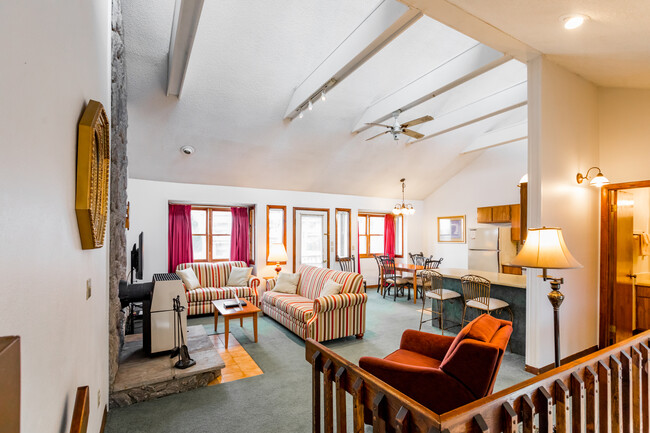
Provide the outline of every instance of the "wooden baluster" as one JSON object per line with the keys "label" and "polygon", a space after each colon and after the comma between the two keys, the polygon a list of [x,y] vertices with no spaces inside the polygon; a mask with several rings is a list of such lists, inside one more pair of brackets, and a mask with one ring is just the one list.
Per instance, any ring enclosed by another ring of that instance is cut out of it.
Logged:
{"label": "wooden baluster", "polygon": [[571,423],[572,427],[571,432],[573,433],[584,432],[583,427],[583,421],[585,418],[585,409],[584,409],[586,398],[585,384],[576,371],[571,373],[571,412],[572,410]]}
{"label": "wooden baluster", "polygon": [[597,411],[596,402],[598,401],[599,387],[598,377],[597,375],[591,366],[586,366],[584,373],[584,378],[586,394],[586,429],[587,433],[596,433],[596,425]]}
{"label": "wooden baluster", "polygon": [[641,352],[636,347],[632,346],[631,348],[632,360],[632,427],[634,432],[642,432],[644,427],[642,417],[642,410],[644,401],[647,397],[643,398],[642,389],[643,361]]}
{"label": "wooden baluster", "polygon": [[[632,357],[625,351],[621,351],[619,354],[622,367],[621,371],[622,381],[622,392],[621,396],[622,408],[622,425],[624,433],[631,433],[632,419]],[[639,431],[634,432],[639,433]]]}
{"label": "wooden baluster", "polygon": [[373,433],[386,433],[386,424],[384,418],[385,396],[383,392],[379,392],[376,396],[373,402]]}
{"label": "wooden baluster", "polygon": [[598,361],[598,368],[599,394],[599,427],[600,433],[612,433],[612,385],[611,370],[607,364],[602,361]]}
{"label": "wooden baluster", "polygon": [[340,367],[335,376],[336,392],[336,410],[337,432],[340,433],[346,433],[347,430],[346,425],[346,392],[344,387],[344,383],[346,371],[345,367]]}
{"label": "wooden baluster", "polygon": [[642,386],[642,394],[644,397],[642,400],[642,417],[643,427],[642,431],[645,433],[650,433],[650,361],[650,347],[643,343],[640,343],[639,347],[643,357]]}
{"label": "wooden baluster", "polygon": [[540,402],[539,421],[539,429],[540,433],[552,433],[554,429],[553,428],[553,418],[552,409],[553,401],[552,397],[548,391],[545,387],[539,387],[538,389]]}
{"label": "wooden baluster", "polygon": [[406,408],[402,406],[398,412],[396,416],[396,433],[409,433],[408,424],[408,418],[409,412]]}
{"label": "wooden baluster", "polygon": [[534,405],[531,398],[526,394],[522,397],[521,404],[521,414],[523,430],[523,433],[534,433]]}
{"label": "wooden baluster", "polygon": [[353,391],[353,433],[363,433],[365,428],[364,423],[364,414],[363,391],[363,380],[359,377],[355,382],[352,389]]}
{"label": "wooden baluster", "polygon": [[570,431],[569,422],[569,390],[562,380],[558,379],[554,382],[555,388],[555,392],[556,430],[557,433],[566,433]]}
{"label": "wooden baluster", "polygon": [[320,399],[321,395],[320,390],[320,365],[322,357],[320,351],[316,351],[312,357],[312,429],[313,433],[320,433],[321,429],[320,411],[321,407],[321,403]]}
{"label": "wooden baluster", "polygon": [[504,433],[518,433],[518,417],[513,407],[508,401],[503,404],[504,415],[504,419],[503,428]]}
{"label": "wooden baluster", "polygon": [[333,364],[330,358],[328,359],[323,366],[324,406],[324,427],[325,433],[333,433],[333,424],[334,426],[333,418],[334,418],[332,377],[333,375]]}
{"label": "wooden baluster", "polygon": [[611,382],[612,382],[611,392],[612,400],[611,424],[613,433],[622,433],[622,394],[622,364],[614,355],[610,355]]}
{"label": "wooden baluster", "polygon": [[474,424],[478,429],[478,431],[483,432],[489,432],[489,428],[483,417],[479,414],[474,416],[473,421],[474,419]]}

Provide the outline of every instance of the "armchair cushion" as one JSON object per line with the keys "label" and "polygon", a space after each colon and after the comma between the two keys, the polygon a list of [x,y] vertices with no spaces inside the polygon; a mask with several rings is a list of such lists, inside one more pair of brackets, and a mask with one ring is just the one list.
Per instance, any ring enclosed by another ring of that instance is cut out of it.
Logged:
{"label": "armchair cushion", "polygon": [[402,349],[399,349],[384,358],[386,360],[401,364],[404,364],[414,366],[432,368],[438,368],[440,364],[439,360],[420,354],[420,353]]}
{"label": "armchair cushion", "polygon": [[406,330],[402,335],[400,346],[400,349],[415,352],[428,357],[434,358],[438,360],[443,360],[450,346],[454,342],[454,337],[426,333],[413,330]]}

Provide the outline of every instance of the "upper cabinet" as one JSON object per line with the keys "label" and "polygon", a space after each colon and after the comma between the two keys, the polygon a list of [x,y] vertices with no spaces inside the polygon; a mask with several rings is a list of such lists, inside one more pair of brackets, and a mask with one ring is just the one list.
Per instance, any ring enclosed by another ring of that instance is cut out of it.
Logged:
{"label": "upper cabinet", "polygon": [[484,207],[477,208],[477,223],[512,223],[512,235],[511,237],[513,241],[520,241],[521,239],[522,228],[521,219],[521,208],[520,204],[516,204],[512,205],[507,205]]}
{"label": "upper cabinet", "polygon": [[480,223],[489,223],[493,222],[492,219],[492,207],[479,207],[477,210],[477,222]]}

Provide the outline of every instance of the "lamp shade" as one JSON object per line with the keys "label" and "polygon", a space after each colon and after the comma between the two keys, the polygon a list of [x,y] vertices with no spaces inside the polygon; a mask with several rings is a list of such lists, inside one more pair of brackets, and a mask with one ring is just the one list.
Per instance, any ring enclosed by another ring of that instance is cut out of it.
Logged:
{"label": "lamp shade", "polygon": [[564,241],[561,229],[557,228],[543,228],[528,229],[528,236],[523,248],[511,263],[511,265],[532,268],[557,269],[580,268],[583,266],[571,255]]}
{"label": "lamp shade", "polygon": [[601,187],[610,183],[608,179],[600,172],[590,181],[590,185],[596,187]]}
{"label": "lamp shade", "polygon": [[269,246],[269,254],[267,260],[270,262],[284,262],[288,260],[287,253],[285,247],[282,243],[271,243]]}

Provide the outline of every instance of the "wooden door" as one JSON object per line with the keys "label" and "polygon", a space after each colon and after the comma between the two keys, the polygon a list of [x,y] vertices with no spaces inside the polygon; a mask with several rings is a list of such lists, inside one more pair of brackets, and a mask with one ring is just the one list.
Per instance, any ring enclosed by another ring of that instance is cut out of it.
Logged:
{"label": "wooden door", "polygon": [[632,336],[636,326],[636,295],[634,290],[633,269],[633,209],[634,203],[633,194],[628,191],[622,190],[616,192],[616,205],[614,209],[615,241],[612,246],[615,269],[613,281],[613,314],[615,330],[615,342],[619,342]]}

